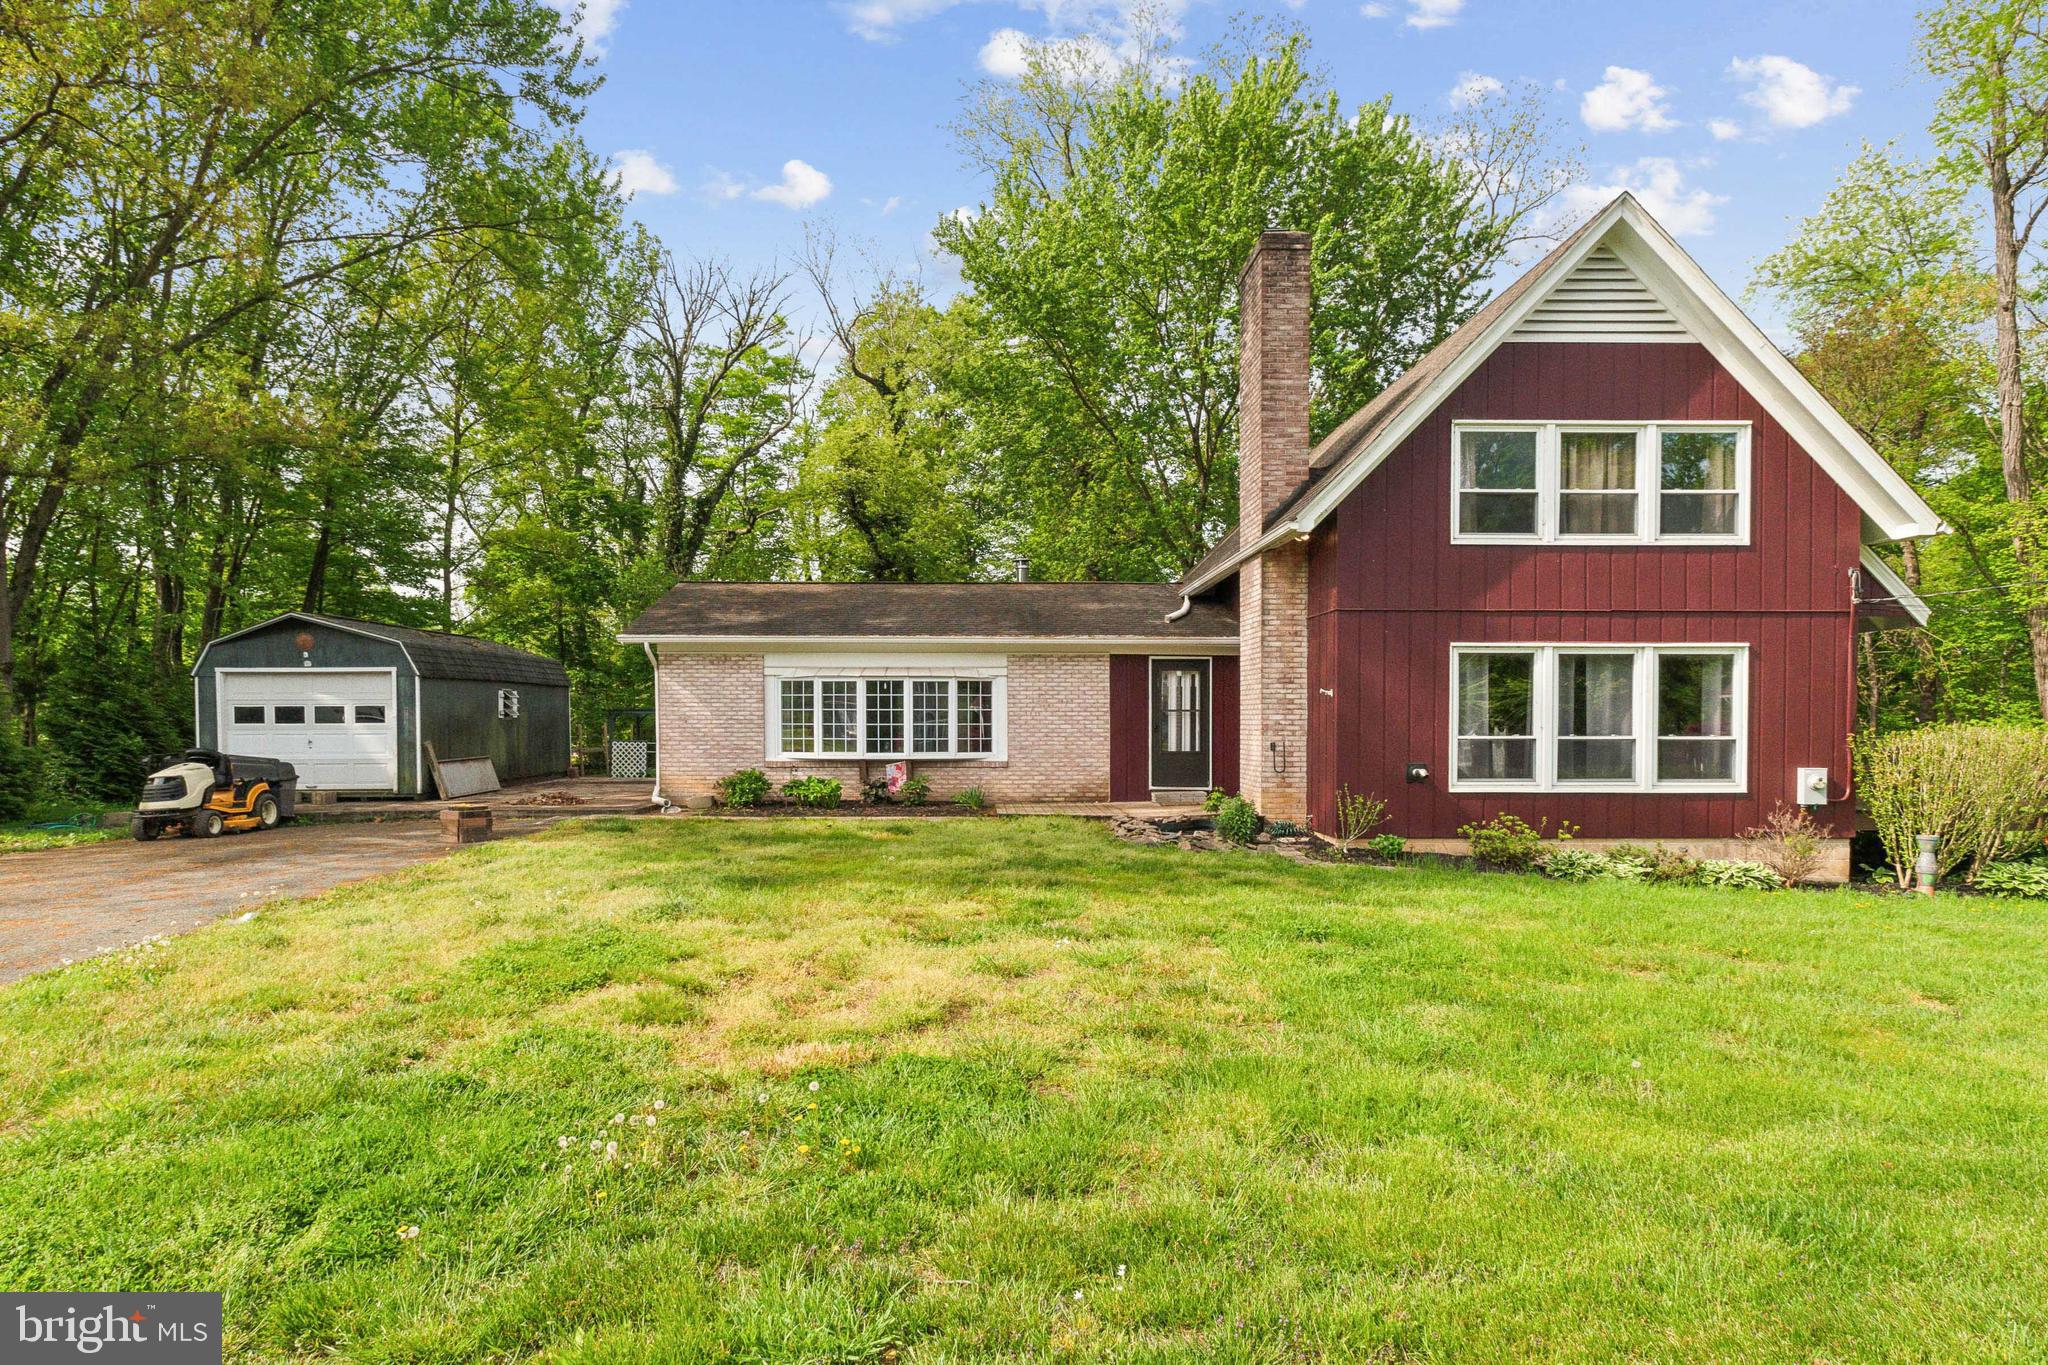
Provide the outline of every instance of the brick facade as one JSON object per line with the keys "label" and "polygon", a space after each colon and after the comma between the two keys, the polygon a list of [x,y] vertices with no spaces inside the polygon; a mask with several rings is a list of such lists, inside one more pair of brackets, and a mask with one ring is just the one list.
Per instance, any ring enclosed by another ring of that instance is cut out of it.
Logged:
{"label": "brick facade", "polygon": [[[942,800],[967,787],[980,786],[994,802],[1108,800],[1110,760],[1110,674],[1108,654],[1019,654],[1007,656],[1007,755],[1002,760],[910,758],[911,771],[931,779],[934,797]],[[742,768],[761,768],[777,786],[797,774],[839,778],[849,798],[857,797],[864,765],[856,761],[766,761],[767,697],[763,656],[659,651],[655,677],[658,776],[663,795],[672,800],[710,792],[718,779]],[[885,760],[871,760],[864,766],[876,776]]]}
{"label": "brick facade", "polygon": [[[1267,515],[1289,500],[1307,477],[1310,448],[1310,240],[1307,233],[1265,231],[1240,276],[1239,525],[1246,540],[1262,535]],[[1239,578],[1240,698],[1240,791],[1269,817],[1300,819],[1307,814],[1307,560],[1301,544],[1280,546],[1243,565]]]}

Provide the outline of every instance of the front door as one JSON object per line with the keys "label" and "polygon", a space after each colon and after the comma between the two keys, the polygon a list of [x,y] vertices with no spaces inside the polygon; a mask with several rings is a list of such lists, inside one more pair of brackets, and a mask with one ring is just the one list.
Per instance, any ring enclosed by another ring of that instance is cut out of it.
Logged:
{"label": "front door", "polygon": [[1207,789],[1211,783],[1210,663],[1209,659],[1155,659],[1151,661],[1151,739],[1150,786],[1156,789]]}

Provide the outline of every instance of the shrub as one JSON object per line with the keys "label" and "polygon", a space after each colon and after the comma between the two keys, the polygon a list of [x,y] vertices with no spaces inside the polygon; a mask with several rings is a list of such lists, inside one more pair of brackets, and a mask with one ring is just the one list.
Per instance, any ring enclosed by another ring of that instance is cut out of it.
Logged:
{"label": "shrub", "polygon": [[1704,863],[1700,860],[1677,850],[1658,845],[1651,854],[1648,873],[1649,879],[1658,882],[1683,884],[1697,882]]}
{"label": "shrub", "polygon": [[1406,837],[1394,834],[1381,834],[1371,837],[1367,842],[1367,846],[1376,856],[1389,861],[1398,860],[1406,854]]}
{"label": "shrub", "polygon": [[783,793],[798,805],[810,807],[831,808],[839,806],[842,798],[842,785],[839,780],[817,776],[795,778],[785,783],[782,788]]}
{"label": "shrub", "polygon": [[1829,828],[1818,825],[1806,809],[1778,803],[1763,824],[1743,831],[1737,838],[1749,860],[1767,867],[1786,885],[1796,885],[1808,881],[1818,872],[1825,857],[1824,841],[1833,835]]}
{"label": "shrub", "polygon": [[869,804],[887,804],[892,800],[886,776],[877,776],[866,781],[861,788],[863,802]]}
{"label": "shrub", "polygon": [[1222,836],[1237,844],[1249,844],[1255,841],[1264,822],[1258,811],[1250,802],[1239,796],[1231,796],[1221,802],[1214,813],[1215,827]]}
{"label": "shrub", "polygon": [[930,780],[922,775],[913,775],[906,778],[898,789],[897,798],[904,804],[918,806],[925,804],[929,797],[931,788]]}
{"label": "shrub", "polygon": [[1898,886],[1911,886],[1918,834],[1938,837],[1937,866],[1942,875],[1966,865],[1971,875],[1998,859],[2015,832],[2040,829],[2048,787],[2048,730],[1988,725],[1955,725],[1858,738],[1854,746],[1856,782],[1861,799],[1877,830]]}
{"label": "shrub", "polygon": [[770,781],[761,770],[749,768],[737,771],[718,781],[717,788],[720,797],[729,807],[752,807],[758,805],[767,795],[770,789]]}
{"label": "shrub", "polygon": [[1340,850],[1348,855],[1354,845],[1371,834],[1372,830],[1386,821],[1387,802],[1371,794],[1354,794],[1347,785],[1340,787],[1335,799],[1337,822],[1337,840]]}
{"label": "shrub", "polygon": [[1217,811],[1225,800],[1229,799],[1226,793],[1220,789],[1211,789],[1207,794],[1203,803],[1203,811],[1213,814]]}
{"label": "shrub", "polygon": [[2048,899],[2048,863],[2008,861],[1987,864],[1979,870],[1974,883],[1979,889],[2002,895],[2034,899]]}
{"label": "shrub", "polygon": [[1548,877],[1570,881],[1586,881],[1613,876],[1612,860],[1606,856],[1590,850],[1571,848],[1559,848],[1544,855],[1539,862],[1539,870]]}
{"label": "shrub", "polygon": [[1542,850],[1542,840],[1538,831],[1516,816],[1503,812],[1490,821],[1463,825],[1457,832],[1469,841],[1473,856],[1483,864],[1505,870],[1526,871],[1534,867]]}
{"label": "shrub", "polygon": [[1758,861],[1736,860],[1705,860],[1698,863],[1695,878],[1698,884],[1705,886],[1763,890],[1776,890],[1788,883],[1774,868]]}
{"label": "shrub", "polygon": [[984,789],[978,786],[970,786],[957,793],[953,798],[954,803],[971,810],[982,810],[987,808],[989,803]]}

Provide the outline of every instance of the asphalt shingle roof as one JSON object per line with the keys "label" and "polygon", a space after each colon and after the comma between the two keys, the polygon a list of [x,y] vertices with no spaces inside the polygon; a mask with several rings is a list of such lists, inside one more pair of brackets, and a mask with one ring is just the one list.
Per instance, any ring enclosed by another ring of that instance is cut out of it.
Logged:
{"label": "asphalt shingle roof", "polygon": [[1182,604],[1178,587],[1165,583],[1053,582],[947,583],[943,584],[686,582],[677,585],[633,622],[626,636],[909,637],[934,638],[1088,638],[1205,639],[1236,638],[1235,610],[1217,603],[1201,603],[1176,622],[1165,618]]}

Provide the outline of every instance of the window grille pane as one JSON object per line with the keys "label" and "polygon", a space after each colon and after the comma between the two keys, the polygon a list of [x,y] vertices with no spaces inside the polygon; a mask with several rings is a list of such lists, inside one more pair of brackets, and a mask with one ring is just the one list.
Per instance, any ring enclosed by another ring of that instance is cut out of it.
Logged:
{"label": "window grille pane", "polygon": [[1735,657],[1727,654],[1663,654],[1658,655],[1657,777],[1661,780],[1729,781],[1735,777],[1734,692]]}
{"label": "window grille pane", "polygon": [[1517,490],[1534,491],[1537,486],[1537,433],[1533,431],[1463,431],[1460,438],[1460,487],[1464,489]]}
{"label": "window grille pane", "polygon": [[904,721],[905,685],[901,679],[868,679],[866,683],[866,752],[874,754],[898,754],[904,751],[905,726]]}
{"label": "window grille pane", "polygon": [[912,752],[917,753],[944,753],[950,751],[951,709],[949,695],[949,683],[943,680],[919,680],[912,683]]}
{"label": "window grille pane", "polygon": [[1636,531],[1636,513],[1637,499],[1634,493],[1567,493],[1560,494],[1560,533],[1566,535],[1633,535]]}
{"label": "window grille pane", "polygon": [[344,724],[346,716],[346,708],[339,705],[319,705],[314,707],[314,723],[319,724]]}
{"label": "window grille pane", "polygon": [[811,680],[782,680],[780,692],[780,718],[781,748],[784,753],[809,753],[813,751],[814,690]]}
{"label": "window grille pane", "polygon": [[957,682],[957,699],[958,752],[964,754],[993,753],[993,681],[988,679],[962,679]]}
{"label": "window grille pane", "polygon": [[1557,657],[1558,682],[1557,779],[1565,781],[1633,781],[1634,771],[1633,656],[1560,653]]}
{"label": "window grille pane", "polygon": [[819,683],[820,727],[819,751],[825,753],[857,753],[859,749],[859,705],[857,685],[853,680],[824,680]]}
{"label": "window grille pane", "polygon": [[1632,491],[1636,486],[1636,432],[1576,432],[1566,431],[1560,435],[1561,488],[1570,491]]}
{"label": "window grille pane", "polygon": [[1467,654],[1458,657],[1458,777],[1473,780],[1528,780],[1534,776],[1533,682],[1535,658],[1529,653]]}
{"label": "window grille pane", "polygon": [[1737,488],[1736,473],[1737,433],[1730,431],[1664,431],[1661,440],[1660,487],[1667,491],[1733,491]]}
{"label": "window grille pane", "polygon": [[234,706],[232,710],[233,723],[241,725],[263,724],[265,712],[263,706]]}
{"label": "window grille pane", "polygon": [[1733,535],[1738,533],[1739,494],[1732,493],[1664,492],[1660,500],[1661,533],[1669,535]]}
{"label": "window grille pane", "polygon": [[382,705],[370,705],[364,704],[355,706],[354,718],[356,724],[382,725],[386,718],[386,708]]}
{"label": "window grille pane", "polygon": [[301,724],[305,723],[306,714],[304,706],[278,706],[273,708],[273,722],[277,724]]}
{"label": "window grille pane", "polygon": [[1163,674],[1165,689],[1165,751],[1171,753],[1191,753],[1203,751],[1202,726],[1202,703],[1200,693],[1201,672],[1197,669],[1173,668]]}
{"label": "window grille pane", "polygon": [[1500,534],[1533,535],[1537,532],[1537,493],[1467,493],[1460,494],[1460,531],[1469,534]]}

